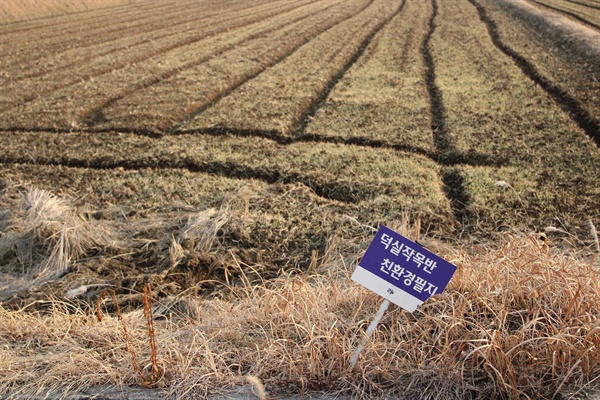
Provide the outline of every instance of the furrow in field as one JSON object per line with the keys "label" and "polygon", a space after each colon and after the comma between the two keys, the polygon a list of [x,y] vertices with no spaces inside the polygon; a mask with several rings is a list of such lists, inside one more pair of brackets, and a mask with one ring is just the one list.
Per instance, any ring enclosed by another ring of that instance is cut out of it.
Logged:
{"label": "furrow in field", "polygon": [[[190,3],[183,6],[180,2],[178,5],[164,6],[160,8],[150,7],[139,7],[129,6],[124,10],[108,14],[102,14],[98,15],[99,11],[92,11],[84,15],[71,15],[68,20],[63,22],[43,24],[36,28],[36,32],[26,31],[19,31],[2,35],[8,42],[3,42],[0,48],[4,57],[12,55],[17,56],[23,54],[21,47],[28,48],[34,46],[42,50],[45,45],[58,49],[74,45],[83,40],[104,40],[112,34],[116,35],[120,30],[125,34],[131,31],[138,30],[144,26],[145,19],[149,29],[156,24],[163,26],[167,24],[166,20],[160,21],[160,15],[170,18],[180,15],[186,6],[190,7]],[[203,9],[202,5],[191,5],[190,13]],[[9,43],[14,43],[19,45],[10,47]]]}
{"label": "furrow in field", "polygon": [[61,80],[61,74],[66,74],[83,65],[88,65],[91,70],[85,76],[92,76],[109,67],[117,69],[129,63],[137,62],[198,41],[208,36],[247,25],[261,20],[302,6],[308,2],[303,2],[277,7],[271,4],[264,6],[256,6],[250,10],[234,8],[217,12],[206,12],[201,15],[189,14],[188,22],[178,21],[167,26],[155,27],[150,30],[136,31],[131,35],[120,34],[114,37],[103,36],[89,43],[79,42],[75,48],[67,48],[63,52],[46,45],[42,51],[32,49],[28,52],[36,55],[29,57],[16,57],[13,64],[5,65],[4,70],[11,78],[9,82],[15,86],[25,79],[38,78],[51,73],[56,75],[43,78],[42,82]]}
{"label": "furrow in field", "polygon": [[10,75],[13,85],[21,80],[43,76],[53,72],[65,72],[75,67],[86,64],[96,67],[96,59],[114,54],[112,61],[116,68],[130,60],[136,62],[181,46],[187,45],[210,35],[239,27],[301,6],[307,3],[307,1],[295,3],[284,2],[279,7],[277,2],[264,5],[255,5],[249,10],[242,7],[215,10],[199,13],[188,13],[180,15],[177,20],[170,18],[170,23],[157,26],[144,25],[143,29],[134,30],[128,35],[117,29],[116,35],[93,35],[91,41],[78,40],[77,46],[54,48],[54,44],[61,44],[57,40],[50,45],[44,44],[42,48],[29,49],[23,50],[32,55],[27,57],[10,57],[3,55],[6,60],[14,60],[5,64],[4,71]]}
{"label": "furrow in field", "polygon": [[3,157],[1,163],[6,164],[13,164],[24,165],[29,164],[50,167],[61,167],[106,170],[116,170],[137,171],[147,169],[167,170],[171,169],[178,170],[186,170],[190,172],[212,175],[241,180],[247,179],[261,181],[266,183],[303,184],[319,196],[327,199],[340,201],[346,203],[355,203],[367,199],[365,196],[367,191],[358,184],[351,188],[341,185],[337,182],[322,182],[309,175],[300,175],[286,171],[257,169],[233,163],[207,162],[199,163],[183,161],[150,163],[133,160],[122,160],[118,161],[108,160],[96,160],[70,159],[64,158],[53,160],[38,158],[33,161],[29,158],[15,158]]}
{"label": "furrow in field", "polygon": [[[436,150],[442,159],[452,159],[453,155],[457,153],[455,142],[455,137],[448,131],[446,119],[446,112],[442,95],[436,81],[436,64],[430,48],[432,39],[436,28],[436,17],[438,17],[438,5],[436,0],[432,0],[432,12],[428,24],[429,29],[421,45],[420,49],[425,69],[425,82],[429,96],[431,117],[431,129]],[[444,184],[445,192],[452,206],[453,213],[457,221],[464,225],[465,221],[468,216],[467,210],[470,201],[469,196],[465,193],[464,180],[458,168],[447,167],[442,170],[442,180]]]}
{"label": "furrow in field", "polygon": [[600,30],[600,13],[595,9],[591,9],[586,6],[577,6],[579,5],[565,3],[561,1],[549,1],[527,0],[533,3],[548,9],[564,14],[592,27]]}
{"label": "furrow in field", "polygon": [[377,34],[371,44],[366,49],[364,54],[330,90],[326,99],[308,124],[302,137],[325,141],[351,142],[376,147],[388,147],[401,148],[422,154],[434,155],[435,150],[430,129],[430,119],[426,85],[423,79],[423,64],[418,45],[426,35],[427,27],[427,20],[430,10],[430,3],[417,4],[413,1],[407,1],[402,12],[393,18],[390,23]]}
{"label": "furrow in field", "polygon": [[435,63],[430,50],[430,42],[436,27],[435,20],[438,14],[438,8],[436,0],[432,0],[432,12],[428,24],[428,31],[421,44],[420,50],[425,68],[425,80],[427,91],[429,96],[431,119],[431,129],[433,133],[433,138],[436,150],[442,154],[449,154],[455,152],[454,143],[449,134],[446,125],[446,114],[442,95],[436,83]]}
{"label": "furrow in field", "polygon": [[51,27],[69,23],[74,19],[88,23],[95,21],[97,17],[113,14],[129,10],[133,7],[147,9],[153,6],[158,7],[164,7],[175,2],[166,3],[166,2],[149,1],[142,4],[122,4],[100,9],[87,10],[59,15],[48,15],[32,19],[4,22],[0,23],[0,35],[6,35],[19,32],[29,31],[28,33],[33,34],[36,29],[46,29]]}
{"label": "furrow in field", "polygon": [[[425,151],[421,148],[399,143],[394,144],[384,141],[359,137],[323,136],[315,134],[307,134],[297,137],[284,136],[278,131],[269,131],[220,128],[208,128],[189,132],[180,131],[169,134],[169,136],[183,136],[198,135],[220,137],[229,135],[244,138],[256,138],[267,139],[282,145],[289,145],[295,143],[330,144],[358,146],[374,149],[387,149],[405,153],[412,153],[429,159],[438,164],[448,166],[461,165],[499,167],[506,165],[506,159],[494,159],[481,154],[472,155],[455,154],[450,158],[441,156],[435,151]],[[90,128],[81,131],[91,134],[131,134],[152,139],[160,139],[164,137],[164,133],[151,130],[142,130],[133,128],[111,129],[107,130]],[[73,129],[22,128],[0,128],[0,133],[32,133],[73,134]]]}
{"label": "furrow in field", "polygon": [[571,0],[564,0],[567,1],[569,3],[575,4],[589,8],[600,10],[600,4],[597,3],[592,1],[590,2],[586,2]]}
{"label": "furrow in field", "polygon": [[307,111],[311,108],[328,86],[353,58],[376,32],[399,11],[402,1],[387,2],[376,0],[366,9],[356,16],[317,36],[281,62],[249,80],[228,95],[209,107],[205,106],[198,108],[170,130],[185,130],[183,131],[215,127],[224,127],[236,129],[278,130],[289,136]]}
{"label": "furrow in field", "polygon": [[513,49],[504,43],[493,20],[489,18],[484,7],[475,0],[468,0],[477,10],[481,19],[486,25],[489,34],[493,43],[498,49],[511,58],[528,77],[543,88],[562,108],[568,112],[570,116],[586,133],[591,138],[595,141],[597,145],[600,145],[600,120],[590,114],[590,113],[579,101],[558,85],[539,73],[535,65]]}
{"label": "furrow in field", "polygon": [[[229,136],[189,135],[167,136],[157,139],[131,134],[88,134],[84,133],[62,134],[48,132],[16,133],[4,132],[0,136],[8,151],[0,155],[0,161],[6,164],[29,164],[87,168],[141,170],[148,168],[157,169],[184,169],[194,172],[202,172],[233,178],[257,179],[269,183],[302,183],[322,197],[348,203],[379,202],[393,199],[407,208],[422,214],[429,223],[447,218],[448,206],[437,175],[439,168],[434,162],[423,157],[384,149],[373,150],[365,147],[330,144],[297,143],[284,145],[265,139]],[[35,145],[35,153],[30,151]]]}
{"label": "furrow in field", "polygon": [[[260,49],[275,47],[272,52],[277,51],[277,38],[288,38],[296,33],[313,29],[313,22],[319,21],[323,24],[334,23],[326,19],[336,13],[340,14],[341,3],[329,10],[328,3],[321,3],[313,6],[309,5],[300,9],[287,12],[269,19],[265,19],[245,27],[218,35],[213,35],[203,40],[181,47],[139,63],[129,64],[118,70],[112,71],[53,92],[38,99],[33,99],[28,103],[17,104],[14,108],[4,114],[4,126],[47,127],[57,128],[85,122],[95,122],[87,115],[93,110],[96,119],[99,106],[114,98],[154,84],[188,69],[191,80],[184,84],[192,86],[194,81],[204,82],[210,75],[204,76],[203,71],[212,69],[207,61],[212,61],[217,54],[234,60],[242,56],[239,52],[244,52],[251,63]],[[155,106],[154,102],[148,102],[147,98],[161,99],[152,96],[140,99],[136,107]],[[170,85],[166,90],[176,96],[179,90]],[[160,106],[168,112],[174,112],[172,107],[161,102]],[[129,128],[142,128],[134,125]],[[86,120],[81,119],[82,114]]]}
{"label": "furrow in field", "polygon": [[[347,20],[355,21],[373,1],[357,0],[335,6],[311,16],[305,21],[298,22],[267,36],[258,38],[210,60],[206,63],[179,73],[157,84],[136,92],[120,100],[102,111],[106,122],[96,125],[97,128],[106,129],[129,127],[143,130],[164,131],[179,121],[186,121],[203,109],[207,108],[255,77],[284,61],[307,43],[325,32],[336,31],[335,27]],[[155,102],[146,102],[147,98],[154,98]]]}
{"label": "furrow in field", "polygon": [[[436,67],[436,83],[444,99],[447,132],[455,137],[455,148],[461,154],[476,152],[487,154],[493,159],[504,159],[507,163],[501,167],[483,167],[456,165],[445,170],[445,179],[450,192],[462,186],[461,193],[454,196],[466,204],[463,221],[467,227],[475,229],[506,226],[517,226],[535,229],[556,224],[558,219],[565,224],[578,224],[592,216],[600,206],[598,188],[600,153],[594,143],[547,92],[523,73],[522,67],[494,43],[492,32],[480,17],[471,0],[448,0],[438,4],[440,17],[430,43],[431,50]],[[574,193],[578,203],[574,204]]]}

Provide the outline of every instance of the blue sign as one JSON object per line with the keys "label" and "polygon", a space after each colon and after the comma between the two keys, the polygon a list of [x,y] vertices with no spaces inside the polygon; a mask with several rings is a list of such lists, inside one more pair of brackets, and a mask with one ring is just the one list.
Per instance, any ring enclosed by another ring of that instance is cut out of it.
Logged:
{"label": "blue sign", "polygon": [[352,278],[355,281],[402,307],[412,312],[421,304],[430,297],[443,291],[455,272],[457,267],[385,226],[381,226],[360,262]]}

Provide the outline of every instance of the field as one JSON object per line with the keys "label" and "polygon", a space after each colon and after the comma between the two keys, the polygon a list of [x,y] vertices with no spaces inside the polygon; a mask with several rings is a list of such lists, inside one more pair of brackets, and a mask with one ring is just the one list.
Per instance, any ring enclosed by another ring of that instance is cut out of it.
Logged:
{"label": "field", "polygon": [[548,9],[559,12],[596,29],[600,29],[600,3],[594,0],[579,1],[569,0],[546,0],[542,1],[534,0],[530,0],[535,4],[539,5]]}
{"label": "field", "polygon": [[[592,388],[600,370],[598,316],[600,306],[599,247],[596,228],[600,223],[600,53],[525,16],[503,0],[261,0],[249,3],[238,0],[142,0],[105,3],[106,7],[63,2],[43,15],[22,15],[14,2],[1,6],[0,23],[0,73],[0,337],[0,395],[29,396],[46,392],[58,397],[99,384],[139,384],[177,396],[207,396],[248,376],[258,376],[270,390],[298,394],[318,390],[369,398],[388,394],[445,398],[547,398],[580,394]],[[346,371],[347,362],[379,300],[347,280],[377,227],[382,224],[399,229],[459,265],[459,273],[446,292],[412,315],[395,308],[386,318],[354,371]],[[530,0],[537,6],[600,37],[596,0]],[[154,300],[155,325],[141,313]],[[144,342],[148,326],[152,343]]]}
{"label": "field", "polygon": [[100,9],[108,7],[117,7],[123,5],[128,5],[141,2],[141,0],[46,0],[42,3],[32,0],[4,0],[0,12],[0,23],[13,22],[43,18]]}

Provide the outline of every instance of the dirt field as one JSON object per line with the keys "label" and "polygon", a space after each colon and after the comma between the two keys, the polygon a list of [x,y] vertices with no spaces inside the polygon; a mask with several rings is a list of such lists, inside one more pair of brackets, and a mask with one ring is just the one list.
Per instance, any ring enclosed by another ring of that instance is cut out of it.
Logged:
{"label": "dirt field", "polygon": [[[233,287],[295,274],[320,273],[335,265],[345,270],[358,258],[378,225],[399,226],[408,223],[429,247],[464,261],[464,253],[474,257],[479,245],[494,243],[506,232],[534,235],[535,240],[550,240],[559,250],[591,255],[597,242],[593,227],[600,226],[600,60],[585,53],[590,47],[543,20],[518,11],[508,2],[485,0],[261,0],[248,3],[238,0],[129,1],[94,10],[47,11],[62,15],[0,24],[0,142],[0,309],[12,316],[25,308],[35,315],[55,312],[57,299],[82,310],[98,305],[106,288],[114,289],[115,297],[102,300],[106,314],[139,312],[144,304],[143,286],[150,282],[154,299],[173,305],[183,298],[222,299],[225,285]],[[594,41],[600,5],[596,0],[530,0],[575,29],[589,29]],[[547,393],[529,383],[481,380],[481,392],[462,387],[471,396],[545,396],[568,387],[572,371],[557,380],[554,361]],[[314,375],[299,380],[313,389],[338,387],[368,397],[381,374],[367,382],[350,380],[331,370],[338,382],[330,387]],[[0,394],[10,394],[25,377],[17,374],[1,381]],[[0,19],[26,18],[7,3],[0,11]],[[578,375],[591,378],[600,367],[593,359]],[[585,320],[589,343],[598,323],[595,316]],[[486,371],[486,365],[472,365],[473,383]],[[124,380],[106,379],[99,383],[136,383],[130,372]],[[183,394],[187,389],[177,383],[171,393]]]}
{"label": "dirt field", "polygon": [[0,23],[12,23],[35,19],[44,18],[55,16],[61,16],[67,14],[96,10],[109,7],[116,8],[123,5],[129,5],[142,2],[145,0],[45,0],[41,3],[34,0],[4,0],[0,8]]}

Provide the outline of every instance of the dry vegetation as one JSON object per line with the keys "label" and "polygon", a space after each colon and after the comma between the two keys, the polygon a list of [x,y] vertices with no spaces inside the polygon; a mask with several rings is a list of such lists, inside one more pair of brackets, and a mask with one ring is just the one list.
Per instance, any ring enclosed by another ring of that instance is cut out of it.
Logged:
{"label": "dry vegetation", "polygon": [[[174,298],[161,298],[154,308],[153,346],[148,340],[148,323],[140,310],[123,315],[107,312],[116,305],[110,296],[87,308],[68,300],[49,301],[50,309],[43,313],[15,311],[0,307],[2,340],[2,375],[0,391],[17,395],[43,390],[57,396],[99,383],[136,384],[163,388],[170,395],[189,398],[214,394],[233,381],[243,385],[243,376],[259,376],[270,393],[307,393],[315,390],[350,391],[359,398],[372,398],[390,392],[402,398],[518,398],[551,398],[560,393],[573,393],[597,376],[599,363],[596,348],[600,339],[596,317],[600,301],[597,257],[589,260],[553,252],[548,245],[531,236],[502,236],[496,248],[476,247],[471,256],[446,250],[441,254],[458,265],[460,270],[445,293],[428,302],[412,315],[397,309],[389,311],[352,372],[347,363],[380,299],[350,282],[349,276],[364,243],[353,243],[338,237],[333,237],[325,256],[316,263],[313,274],[283,275],[266,283],[252,283],[245,272],[253,269],[232,259],[230,280],[221,283],[212,299],[199,299],[191,290]],[[405,234],[418,235],[404,224],[395,227]],[[204,223],[201,235],[209,233]],[[68,387],[60,383],[68,378]]]}
{"label": "dry vegetation", "polygon": [[[511,7],[489,0],[360,0],[160,1],[127,3],[99,10],[0,25],[0,86],[0,396],[65,395],[98,384],[139,385],[180,397],[210,396],[229,385],[263,382],[269,394],[304,394],[320,390],[366,398],[554,398],[582,395],[595,386],[600,369],[598,320],[600,251],[596,227],[600,225],[599,64],[533,23],[517,24]],[[412,315],[397,309],[389,311],[352,372],[347,364],[380,300],[348,280],[378,224],[395,227],[458,265],[459,270],[445,292],[429,300]],[[594,0],[577,0],[570,3],[594,5]]]}
{"label": "dry vegetation", "polygon": [[[452,147],[461,153],[481,152],[500,163],[502,167],[476,166],[459,166],[459,173],[464,182],[465,196],[470,202],[465,212],[473,214],[471,220],[475,223],[489,221],[495,224],[514,225],[528,216],[536,218],[528,223],[532,226],[546,226],[564,223],[569,230],[575,229],[574,220],[585,221],[590,212],[600,209],[597,185],[600,176],[598,147],[542,87],[536,85],[492,42],[484,22],[479,19],[477,9],[466,1],[448,1],[440,4],[439,27],[433,37],[432,44],[436,66],[436,81],[441,91],[445,113],[447,134]],[[508,183],[505,187],[494,185],[497,180]],[[556,218],[559,214],[565,216],[560,223]]]}
{"label": "dry vegetation", "polygon": [[600,3],[592,0],[580,0],[576,1],[572,0],[545,0],[541,1],[537,0],[529,0],[533,3],[544,8],[563,14],[592,27],[600,30]]}
{"label": "dry vegetation", "polygon": [[41,2],[34,0],[4,0],[0,6],[0,22],[4,23],[34,19],[39,18],[93,10],[130,4],[140,3],[144,0],[45,0]]}

